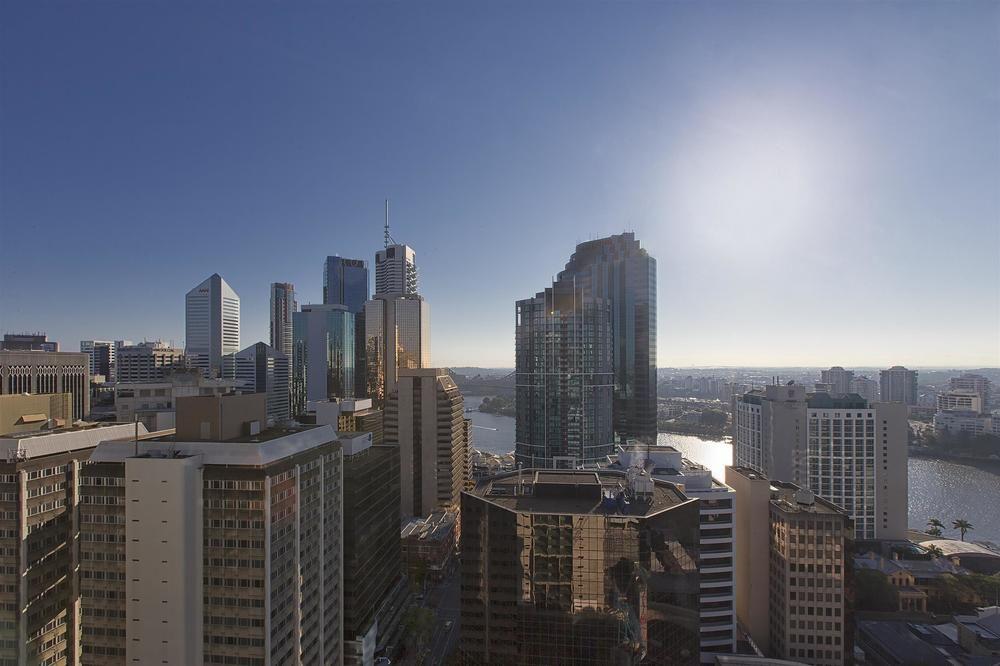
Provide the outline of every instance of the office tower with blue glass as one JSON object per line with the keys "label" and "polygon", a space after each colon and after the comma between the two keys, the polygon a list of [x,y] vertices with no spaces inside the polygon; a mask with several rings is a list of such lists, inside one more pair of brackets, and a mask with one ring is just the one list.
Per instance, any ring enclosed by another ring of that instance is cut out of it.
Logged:
{"label": "office tower with blue glass", "polygon": [[292,416],[304,413],[307,401],[354,397],[355,385],[355,315],[342,305],[311,304],[301,306],[301,311],[293,315],[292,399]]}
{"label": "office tower with blue glass", "polygon": [[323,280],[323,303],[329,305],[343,305],[351,312],[357,314],[363,309],[364,303],[369,299],[369,275],[367,261],[359,259],[351,259],[338,256],[328,256],[324,263]]}
{"label": "office tower with blue glass", "polygon": [[516,418],[515,453],[517,462],[527,467],[568,468],[602,463],[615,450],[612,415],[613,373],[611,305],[608,300],[591,296],[573,281],[561,280],[531,298],[517,301],[515,339],[516,369]]}
{"label": "office tower with blue glass", "polygon": [[625,444],[629,439],[637,439],[645,443],[655,443],[657,430],[656,413],[656,260],[643,248],[633,233],[628,232],[578,244],[565,268],[556,278],[560,281],[574,282],[576,287],[585,297],[607,300],[611,313],[613,368],[613,427],[619,443]]}

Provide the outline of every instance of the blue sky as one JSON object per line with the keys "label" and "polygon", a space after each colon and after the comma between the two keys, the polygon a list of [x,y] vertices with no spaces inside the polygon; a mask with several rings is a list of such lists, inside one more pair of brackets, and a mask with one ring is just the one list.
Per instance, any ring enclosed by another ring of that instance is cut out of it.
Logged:
{"label": "blue sky", "polygon": [[301,303],[321,300],[323,258],[329,253],[370,259],[380,246],[383,199],[391,198],[393,236],[414,247],[431,313],[435,365],[513,365],[513,301],[542,289],[581,240],[630,229],[659,261],[659,365],[1000,365],[1000,6],[993,2],[831,3],[756,2],[670,3],[127,3],[0,3],[0,331],[43,329],[70,350],[83,338],[183,339],[183,295],[213,271],[222,274],[243,299],[243,345],[267,339],[268,284],[293,281]]}

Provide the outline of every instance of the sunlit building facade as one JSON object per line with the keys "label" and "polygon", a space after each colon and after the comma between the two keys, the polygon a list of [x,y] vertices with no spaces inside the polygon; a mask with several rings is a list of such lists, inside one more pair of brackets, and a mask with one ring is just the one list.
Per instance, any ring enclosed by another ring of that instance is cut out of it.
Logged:
{"label": "sunlit building facade", "polygon": [[611,308],[607,300],[590,297],[572,281],[558,281],[533,298],[517,301],[515,337],[516,367],[516,427],[515,452],[517,461],[527,467],[575,467],[581,464],[598,464],[614,451],[614,433],[612,417],[613,385]]}
{"label": "sunlit building facade", "polygon": [[697,664],[699,660],[699,514],[696,501],[685,496],[674,485],[645,478],[632,486],[623,471],[526,470],[496,476],[480,481],[474,490],[462,494],[461,572],[462,581],[460,650],[464,664],[555,664]]}
{"label": "sunlit building facade", "polygon": [[418,293],[418,275],[415,260],[415,252],[408,245],[388,245],[385,249],[377,251],[375,261],[376,280],[375,293],[385,295],[414,294]]}
{"label": "sunlit building facade", "polygon": [[90,410],[90,359],[85,353],[32,351],[0,351],[0,395],[26,393],[39,394],[72,393],[72,420],[84,419],[88,417]]}
{"label": "sunlit building facade", "polygon": [[188,292],[185,298],[185,354],[188,365],[197,368],[207,377],[219,376],[221,372],[222,356],[240,351],[240,297],[217,272]]}
{"label": "sunlit building facade", "polygon": [[303,305],[293,318],[293,341],[291,406],[293,416],[304,413],[307,401],[324,400],[335,398],[353,397],[355,390],[355,315],[343,305]]}
{"label": "sunlit building facade", "polygon": [[389,396],[396,389],[399,370],[425,368],[430,366],[430,305],[418,294],[400,295],[378,295],[364,304],[364,353],[367,394],[377,408],[384,406]]}

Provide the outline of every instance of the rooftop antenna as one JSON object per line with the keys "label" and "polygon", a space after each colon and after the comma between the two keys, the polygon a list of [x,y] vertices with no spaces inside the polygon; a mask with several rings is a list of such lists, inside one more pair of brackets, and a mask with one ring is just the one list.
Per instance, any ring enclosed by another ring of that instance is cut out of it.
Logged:
{"label": "rooftop antenna", "polygon": [[384,247],[388,248],[391,239],[389,231],[389,201],[387,198],[385,201],[385,209],[384,232]]}

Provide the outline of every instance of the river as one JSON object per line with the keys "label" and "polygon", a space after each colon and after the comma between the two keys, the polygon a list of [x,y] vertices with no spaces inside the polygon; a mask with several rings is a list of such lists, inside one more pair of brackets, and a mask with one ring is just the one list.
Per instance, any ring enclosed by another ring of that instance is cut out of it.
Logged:
{"label": "river", "polygon": [[[985,540],[1000,544],[1000,474],[947,461],[912,458],[908,465],[909,493],[909,527],[916,529],[924,528],[928,519],[934,516],[949,526],[954,518],[962,518],[971,522],[975,529],[966,536],[971,540]],[[717,478],[724,478],[724,467],[732,463],[732,445],[726,441],[701,439],[696,436],[660,433],[657,444],[674,446],[692,460],[708,466]],[[507,453],[514,449],[515,422],[513,418],[473,411],[466,414],[473,421],[473,447],[484,451]],[[481,402],[482,396],[465,396],[466,406],[477,407]],[[958,531],[947,529],[944,536],[957,537]]]}

